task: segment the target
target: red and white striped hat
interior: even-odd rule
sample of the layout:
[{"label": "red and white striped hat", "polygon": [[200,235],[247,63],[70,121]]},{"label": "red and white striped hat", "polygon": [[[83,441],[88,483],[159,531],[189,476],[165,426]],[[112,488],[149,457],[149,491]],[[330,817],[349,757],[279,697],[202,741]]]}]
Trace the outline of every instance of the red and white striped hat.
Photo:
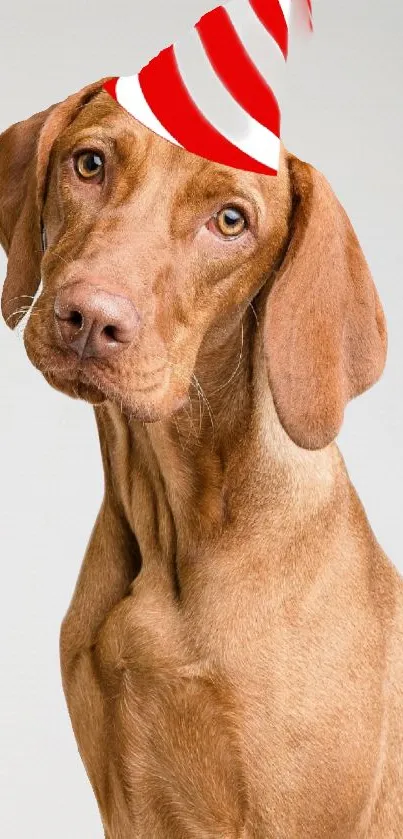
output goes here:
[{"label": "red and white striped hat", "polygon": [[[291,0],[231,0],[224,6],[219,6],[203,16],[193,29],[179,41],[164,50],[136,75],[110,79],[103,88],[136,119],[160,136],[204,158],[236,168],[268,175],[277,175],[280,152],[280,112],[278,91],[287,56]],[[302,1],[312,27],[311,0]]]}]

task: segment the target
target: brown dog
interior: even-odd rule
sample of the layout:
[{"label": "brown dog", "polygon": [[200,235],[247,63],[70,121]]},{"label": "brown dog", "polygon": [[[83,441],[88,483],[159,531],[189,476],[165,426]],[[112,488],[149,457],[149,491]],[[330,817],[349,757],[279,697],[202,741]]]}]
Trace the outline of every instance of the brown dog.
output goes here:
[{"label": "brown dog", "polygon": [[105,470],[105,496],[60,639],[64,686],[75,735],[97,798],[107,839],[400,839],[403,835],[403,589],[401,579],[376,542],[334,442],[347,400],[369,387],[382,373],[386,350],[386,330],[379,300],[351,224],[322,175],[283,151],[279,177],[261,177],[206,162],[151,134],[118,106],[97,83],[0,136],[0,236],[9,258],[2,308],[8,324],[15,325],[44,280],[24,334],[28,356],[54,387],[95,403]]}]

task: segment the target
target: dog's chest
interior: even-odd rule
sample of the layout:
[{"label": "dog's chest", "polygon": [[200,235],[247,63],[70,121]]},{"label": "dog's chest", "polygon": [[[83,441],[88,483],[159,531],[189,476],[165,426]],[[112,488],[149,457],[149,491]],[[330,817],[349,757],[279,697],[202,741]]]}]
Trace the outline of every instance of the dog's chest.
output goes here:
[{"label": "dog's chest", "polygon": [[234,728],[235,708],[223,674],[207,668],[197,655],[185,622],[173,600],[167,581],[153,573],[142,572],[133,584],[132,593],[112,611],[102,629],[94,652],[111,720],[110,753],[119,754],[120,775],[129,807],[136,825],[136,837],[219,837],[239,837],[241,833],[246,805],[246,796]]},{"label": "dog's chest", "polygon": [[[132,814],[140,812],[137,836],[243,839],[266,839],[269,835],[284,839],[294,836],[343,836],[369,777],[359,768],[372,763],[372,745],[365,732],[357,730],[363,710],[361,697],[345,692],[346,684],[332,683],[327,642],[303,649],[290,622],[269,621],[266,604],[257,598],[253,616],[242,608],[242,590],[237,601],[231,599],[232,587],[223,587],[213,603],[204,581],[205,599],[185,599],[179,608],[162,576],[144,573],[136,579],[131,594],[112,611],[100,634],[95,653],[112,724],[108,735],[111,754],[119,754],[120,774]],[[317,798],[318,783],[327,795]],[[215,582],[216,595],[221,580],[218,573]],[[347,648],[340,651],[340,659],[349,655]],[[324,689],[318,691],[320,677]]]}]

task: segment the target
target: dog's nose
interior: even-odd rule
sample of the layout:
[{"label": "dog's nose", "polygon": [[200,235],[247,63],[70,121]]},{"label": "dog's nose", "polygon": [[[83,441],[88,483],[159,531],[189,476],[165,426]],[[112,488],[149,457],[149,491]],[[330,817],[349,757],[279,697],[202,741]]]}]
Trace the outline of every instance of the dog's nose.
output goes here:
[{"label": "dog's nose", "polygon": [[106,358],[118,352],[133,341],[137,332],[139,321],[138,312],[129,299],[123,296],[112,294],[90,284],[79,281],[63,287],[56,296],[54,310],[59,333],[64,345],[71,349],[81,358]]}]

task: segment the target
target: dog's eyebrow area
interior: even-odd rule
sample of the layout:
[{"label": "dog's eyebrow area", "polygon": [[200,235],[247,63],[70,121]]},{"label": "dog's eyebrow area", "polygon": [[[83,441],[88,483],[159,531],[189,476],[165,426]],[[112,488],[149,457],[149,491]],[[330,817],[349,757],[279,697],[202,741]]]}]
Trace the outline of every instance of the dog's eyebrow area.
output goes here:
[{"label": "dog's eyebrow area", "polygon": [[126,165],[145,158],[149,143],[141,131],[127,130],[123,129],[119,132],[108,129],[108,124],[90,124],[77,131],[77,122],[73,122],[57,140],[57,148],[62,158],[66,157],[81,149],[99,148],[108,154],[115,157],[117,163]]},{"label": "dog's eyebrow area", "polygon": [[[218,211],[224,204],[239,203],[248,209],[255,223],[264,214],[266,209],[264,197],[257,181],[255,182],[254,176],[221,168],[208,161],[204,161],[196,167],[192,166],[191,175],[188,170],[186,180],[180,186],[176,185],[172,206],[173,219],[181,217],[183,221],[186,215],[201,214]],[[189,211],[184,214],[184,207]]]},{"label": "dog's eyebrow area", "polygon": [[57,143],[59,149],[62,154],[67,154],[74,151],[81,146],[91,147],[100,144],[111,152],[116,154],[117,158],[125,162],[140,155],[143,158],[147,151],[150,141],[150,132],[123,110],[119,109],[117,114],[115,103],[105,94],[101,93],[83,107],[59,137]]},{"label": "dog's eyebrow area", "polygon": [[207,161],[203,161],[192,174],[182,188],[177,189],[176,204],[182,205],[192,201],[197,203],[204,202],[211,202],[237,195],[246,199],[256,200],[248,181],[248,177],[242,177],[242,173],[223,169]]}]

